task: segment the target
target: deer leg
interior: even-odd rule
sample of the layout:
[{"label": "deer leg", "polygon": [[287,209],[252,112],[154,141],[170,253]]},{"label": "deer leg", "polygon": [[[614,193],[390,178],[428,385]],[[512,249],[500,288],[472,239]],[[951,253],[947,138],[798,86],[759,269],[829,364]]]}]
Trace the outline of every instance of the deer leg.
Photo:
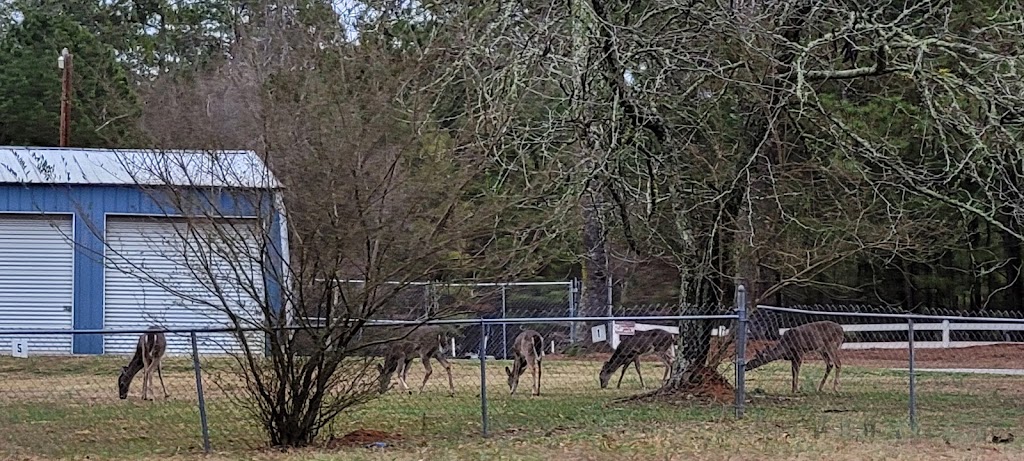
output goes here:
[{"label": "deer leg", "polygon": [[400,384],[404,392],[405,391],[409,391],[409,387],[407,384],[406,379],[407,371],[409,367],[409,361],[402,359],[403,360],[398,360],[396,373]]},{"label": "deer leg", "polygon": [[799,358],[791,359],[792,385],[792,392],[795,394],[799,392],[799,373],[801,365],[801,361]]},{"label": "deer leg", "polygon": [[623,380],[624,375],[628,369],[628,367],[629,363],[627,363],[622,366],[622,370],[616,387],[620,389],[622,378]]},{"label": "deer leg", "polygon": [[539,363],[535,358],[530,365],[532,377],[533,396],[540,396],[539,381],[539,375],[538,371]]},{"label": "deer leg", "polygon": [[143,355],[143,367],[142,400],[149,400],[148,394],[149,390],[150,372],[151,363],[144,352]]},{"label": "deer leg", "polygon": [[454,397],[454,389],[453,378],[450,364],[444,356],[443,354],[437,354],[436,357],[439,363],[445,368],[448,380],[449,388],[449,395]]},{"label": "deer leg", "polygon": [[422,393],[428,380],[432,374],[432,367],[430,363],[430,355],[422,355],[421,359],[423,363],[423,367],[425,368],[425,375],[422,383],[419,390]]},{"label": "deer leg", "polygon": [[819,393],[821,392],[830,372],[832,371],[833,365],[832,360],[828,353],[822,351],[822,357],[825,363],[826,367],[825,372],[821,380],[817,389]]},{"label": "deer leg", "polygon": [[143,400],[150,400],[153,398],[148,394],[151,394],[151,364],[144,365],[143,388]]},{"label": "deer leg", "polygon": [[510,389],[510,395],[513,395],[518,388],[519,378],[522,373],[522,370],[525,365],[525,359],[521,359],[517,354],[514,360],[513,366],[510,372],[506,366],[506,370],[509,374],[511,382]]},{"label": "deer leg", "polygon": [[[646,389],[646,388],[640,369],[640,360],[639,356],[633,360],[633,364],[635,368],[639,378],[641,386],[642,389]],[[628,365],[627,367],[624,368],[628,368]]]},{"label": "deer leg", "polygon": [[539,397],[540,393],[541,382],[542,372],[542,361],[539,357],[536,362],[537,370],[537,394]]},{"label": "deer leg", "polygon": [[665,366],[665,370],[663,376],[663,382],[667,381],[671,368],[672,363],[672,359],[667,352],[659,355]]},{"label": "deer leg", "polygon": [[834,351],[830,353],[835,367],[835,371],[833,377],[833,391],[838,393],[839,389],[839,376],[841,367],[841,363],[837,352]]},{"label": "deer leg", "polygon": [[162,358],[156,362],[158,376],[164,393],[164,397],[166,400],[170,396],[166,389],[162,375]]}]

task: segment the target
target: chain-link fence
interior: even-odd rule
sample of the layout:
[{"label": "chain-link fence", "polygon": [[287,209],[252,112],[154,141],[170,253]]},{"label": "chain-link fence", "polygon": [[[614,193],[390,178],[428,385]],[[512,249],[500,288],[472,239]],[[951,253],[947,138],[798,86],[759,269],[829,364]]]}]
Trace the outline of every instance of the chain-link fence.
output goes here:
[{"label": "chain-link fence", "polygon": [[[358,342],[374,344],[345,362],[369,371],[361,376],[382,393],[366,405],[356,406],[321,432],[325,438],[364,425],[426,437],[482,431],[495,434],[529,431],[559,432],[593,424],[659,423],[725,417],[745,410],[756,420],[785,425],[814,418],[821,431],[837,431],[855,436],[913,430],[950,437],[968,430],[995,434],[1017,423],[1018,382],[1024,370],[1023,320],[1013,315],[988,313],[983,316],[909,314],[863,306],[759,307],[750,312],[722,306],[651,305],[617,309],[640,314],[611,317],[569,317],[571,290],[558,300],[552,286],[538,285],[514,294],[498,288],[496,309],[481,309],[479,317],[417,323],[368,325]],[[152,401],[141,400],[143,373],[129,358],[143,331],[35,332],[0,332],[0,400],[6,410],[0,417],[0,454],[7,456],[69,456],[117,445],[119,453],[165,454],[203,451],[206,433],[213,449],[254,448],[267,444],[263,429],[253,411],[247,385],[234,340],[223,332],[167,330],[167,356],[151,379]],[[100,334],[108,354],[95,356],[56,356],[52,344],[70,344],[73,335]],[[651,406],[608,409],[608,404],[649,393]],[[703,403],[684,412],[676,405],[658,404],[658,394]],[[118,381],[125,367],[136,373],[122,401]],[[549,299],[551,307],[530,307],[523,299]],[[493,316],[504,305],[505,316]]]},{"label": "chain-link fence", "polygon": [[[90,446],[90,441],[114,440],[122,447],[139,447],[156,442],[160,447],[172,447],[185,451],[203,451],[196,362],[192,358],[192,338],[189,332],[166,333],[167,356],[157,371],[152,374],[149,398],[158,403],[141,401],[142,363],[129,361],[130,355],[113,354],[80,356],[56,355],[47,346],[53,342],[71,344],[72,332],[51,332],[47,334],[26,331],[0,334],[0,344],[5,355],[0,355],[0,400],[4,409],[0,418],[0,448],[0,456],[73,456],[68,447]],[[135,345],[139,339],[139,332],[91,332],[102,337],[109,350],[119,350],[123,344]],[[208,352],[221,347],[219,334],[198,335],[197,348]],[[124,401],[119,398],[128,375],[134,378]],[[224,415],[211,414],[213,420],[224,420]]]},{"label": "chain-link fence", "polygon": [[[367,325],[358,346],[374,343],[346,361],[372,371],[361,376],[384,392],[370,403],[347,413],[348,422],[370,419],[392,429],[463,433],[469,425],[474,431],[507,432],[531,427],[585,424],[608,401],[661,387],[676,356],[720,344],[726,332],[710,327],[706,341],[678,340],[678,331],[690,324],[713,325],[736,318],[729,309],[715,308],[702,315],[631,318],[526,317],[459,319],[420,323]],[[214,449],[259,447],[266,444],[265,434],[254,412],[245,372],[245,356],[237,354],[238,344],[225,339],[223,331],[167,331],[166,355],[154,372],[144,401],[145,364],[132,358],[124,344],[137,344],[148,335],[143,331],[34,331],[0,332],[0,341],[16,353],[0,357],[0,398],[7,412],[0,420],[6,454],[68,456],[112,445],[131,453],[134,446],[159,439],[159,447],[148,446],[149,453],[197,452],[208,442]],[[73,335],[100,335],[114,353],[94,356],[55,355],[42,346],[53,341],[70,342]],[[619,347],[590,350],[579,345],[605,343],[616,337]],[[573,325],[585,325],[575,343],[564,337]],[[718,403],[724,408],[732,408],[731,384]],[[493,347],[490,342],[507,335],[507,349]],[[327,427],[325,437],[343,429]],[[726,375],[733,368],[728,363],[721,368]],[[508,358],[494,355],[500,349]]]},{"label": "chain-link fence", "polygon": [[[374,308],[374,318],[409,320],[430,318],[440,313],[447,314],[457,312],[492,318],[548,317],[552,316],[572,317],[577,315],[579,280],[567,281],[511,282],[497,283],[397,282],[384,282],[375,289],[376,297],[383,298],[382,305]],[[367,288],[365,280],[355,279],[340,279],[331,281],[329,289],[333,290],[336,303],[343,304],[348,300],[363,300],[360,296]],[[328,280],[318,280],[318,284],[328,284]],[[307,313],[312,317],[316,313]]]},{"label": "chain-link fence", "polygon": [[829,410],[822,419],[823,430],[844,422],[844,414],[856,415],[853,420],[846,416],[845,423],[860,426],[861,432],[896,433],[906,430],[950,439],[971,432],[971,439],[991,439],[1017,424],[1019,378],[1024,372],[1024,343],[1020,342],[1024,321],[1015,313],[1000,312],[966,313],[930,311],[923,315],[870,306],[839,306],[819,305],[790,308],[759,306],[750,316],[745,384],[753,401],[766,409],[796,395]]}]

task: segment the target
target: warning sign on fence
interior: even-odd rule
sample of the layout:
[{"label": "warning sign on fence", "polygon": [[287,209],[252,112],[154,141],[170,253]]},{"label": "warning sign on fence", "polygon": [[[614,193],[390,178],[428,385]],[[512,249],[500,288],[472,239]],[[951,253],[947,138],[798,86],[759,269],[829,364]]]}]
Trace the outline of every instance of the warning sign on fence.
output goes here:
[{"label": "warning sign on fence", "polygon": [[614,330],[615,334],[620,335],[635,335],[635,322],[631,321],[624,321],[622,322],[614,322]]}]

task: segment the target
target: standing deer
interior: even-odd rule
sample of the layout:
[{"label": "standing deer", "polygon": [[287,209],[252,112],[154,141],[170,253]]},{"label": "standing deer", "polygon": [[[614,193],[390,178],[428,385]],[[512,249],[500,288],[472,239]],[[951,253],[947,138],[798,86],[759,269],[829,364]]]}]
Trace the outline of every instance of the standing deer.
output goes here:
[{"label": "standing deer", "polygon": [[640,357],[645,354],[654,353],[665,365],[665,371],[663,381],[667,378],[675,357],[675,335],[659,328],[645,331],[637,331],[634,335],[624,336],[618,346],[613,352],[608,361],[603,364],[599,375],[600,385],[602,389],[606,388],[611,377],[618,368],[623,368],[616,387],[619,388],[630,363],[634,365],[639,377],[642,388],[646,388],[640,369]]},{"label": "standing deer", "polygon": [[525,371],[526,366],[530,367],[533,379],[533,388],[532,395],[539,396],[542,370],[543,346],[543,338],[537,331],[529,329],[523,331],[515,338],[513,346],[514,359],[513,368],[504,367],[508,377],[508,383],[510,390],[510,395],[516,391],[520,377]]},{"label": "standing deer", "polygon": [[144,371],[142,398],[149,401],[151,392],[151,377],[155,368],[163,390],[165,399],[169,397],[162,376],[162,359],[165,353],[167,344],[165,335],[158,326],[150,326],[147,332],[142,334],[138,340],[134,355],[127,366],[123,367],[118,381],[119,399],[126,399],[133,378],[140,370]]},{"label": "standing deer", "polygon": [[815,352],[820,353],[826,364],[825,373],[816,390],[821,391],[831,370],[835,366],[835,373],[833,379],[833,391],[838,392],[841,365],[838,352],[844,341],[844,331],[840,325],[831,321],[819,321],[806,324],[787,330],[776,345],[759,352],[754,359],[746,363],[744,370],[749,371],[755,369],[773,361],[785,359],[791,361],[792,381],[792,393],[798,393],[799,371],[805,354]]},{"label": "standing deer", "polygon": [[392,373],[397,372],[399,382],[403,390],[411,393],[407,384],[407,374],[410,363],[418,356],[421,360],[426,372],[419,390],[423,392],[426,384],[432,373],[431,358],[435,358],[446,371],[448,379],[449,395],[454,397],[454,387],[451,366],[442,352],[447,341],[452,337],[452,333],[438,326],[424,326],[413,331],[406,337],[388,344],[388,351],[383,365],[378,364],[379,378],[379,390],[381,394],[386,393],[389,388]]}]

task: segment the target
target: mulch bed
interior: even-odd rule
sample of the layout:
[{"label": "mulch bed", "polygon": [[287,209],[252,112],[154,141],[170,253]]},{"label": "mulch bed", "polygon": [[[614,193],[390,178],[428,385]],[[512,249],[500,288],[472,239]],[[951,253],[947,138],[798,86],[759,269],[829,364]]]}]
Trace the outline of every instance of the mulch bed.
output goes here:
[{"label": "mulch bed", "polygon": [[722,375],[715,370],[707,367],[703,367],[695,370],[691,381],[697,381],[695,383],[677,390],[676,392],[689,396],[704,400],[708,400],[720,403],[729,403],[734,401],[735,395],[735,389]]},{"label": "mulch bed", "polygon": [[660,401],[665,402],[700,402],[726,404],[734,402],[735,391],[732,385],[722,375],[712,368],[701,367],[692,371],[690,382],[671,389],[662,388],[651,392],[625,398],[618,401],[619,403]]}]

